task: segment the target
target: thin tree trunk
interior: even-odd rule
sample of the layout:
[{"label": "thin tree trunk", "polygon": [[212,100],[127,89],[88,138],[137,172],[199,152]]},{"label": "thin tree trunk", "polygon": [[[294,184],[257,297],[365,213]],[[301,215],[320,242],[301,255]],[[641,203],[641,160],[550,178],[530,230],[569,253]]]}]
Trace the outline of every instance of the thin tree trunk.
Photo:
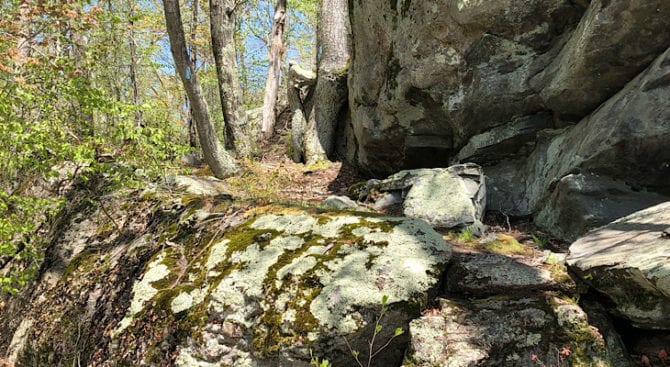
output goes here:
[{"label": "thin tree trunk", "polygon": [[311,163],[333,156],[335,143],[335,133],[340,115],[347,102],[347,76],[351,51],[351,33],[349,19],[348,0],[323,0],[319,9],[319,17],[320,23],[317,28],[318,37],[317,50],[321,50],[318,61],[317,80],[315,95],[314,110],[310,116],[305,141],[306,162]]},{"label": "thin tree trunk", "polygon": [[225,127],[225,140],[226,148],[235,151],[239,157],[248,158],[255,153],[248,128],[248,119],[243,107],[239,92],[239,78],[237,74],[236,56],[234,42],[235,18],[235,2],[231,0],[210,0],[210,21],[213,53],[216,67],[220,96]]},{"label": "thin tree trunk", "polygon": [[[197,50],[196,43],[199,6],[198,0],[192,0],[192,7],[191,28],[190,32],[191,48],[190,58],[191,60],[191,64],[197,67]],[[188,106],[189,116],[187,121],[189,137],[189,146],[193,148],[197,148],[197,128],[193,116],[194,115],[192,106],[187,95],[186,100]],[[215,125],[215,131],[217,130]]]},{"label": "thin tree trunk", "polygon": [[134,122],[136,127],[142,126],[143,113],[140,109],[140,102],[137,72],[137,50],[134,29],[134,0],[128,0],[128,16],[129,20],[128,29],[130,60],[130,75],[132,91],[132,100],[133,104],[136,109],[134,117]]},{"label": "thin tree trunk", "polygon": [[218,139],[212,124],[207,103],[204,97],[194,68],[188,54],[178,0],[164,0],[164,9],[171,50],[175,63],[176,68],[179,74],[192,106],[194,120],[197,126],[197,131],[205,160],[216,177],[223,178],[234,175],[239,169],[233,158],[228,154]]},{"label": "thin tree trunk", "polygon": [[268,58],[269,62],[264,98],[262,121],[262,133],[264,139],[268,139],[274,134],[274,127],[276,120],[276,104],[278,93],[281,67],[281,63],[285,49],[284,44],[284,30],[286,18],[286,0],[277,0],[274,14],[269,52]]},{"label": "thin tree trunk", "polygon": [[32,0],[21,0],[19,3],[19,17],[18,21],[21,26],[21,34],[17,41],[17,49],[19,58],[17,62],[18,69],[20,69],[25,61],[30,55],[32,44],[32,33],[30,27],[32,15],[31,16],[32,6]]}]

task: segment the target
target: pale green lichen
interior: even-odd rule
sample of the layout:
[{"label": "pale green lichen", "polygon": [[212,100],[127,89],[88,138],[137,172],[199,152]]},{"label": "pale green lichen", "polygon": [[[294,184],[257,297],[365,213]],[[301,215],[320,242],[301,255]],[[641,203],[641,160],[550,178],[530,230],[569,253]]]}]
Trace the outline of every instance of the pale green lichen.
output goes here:
[{"label": "pale green lichen", "polygon": [[133,287],[133,298],[124,318],[121,321],[113,333],[113,336],[122,332],[132,323],[134,316],[143,310],[145,303],[153,298],[157,294],[159,290],[153,287],[153,283],[161,280],[170,274],[170,269],[162,262],[165,258],[165,253],[161,251],[148,266],[141,280],[137,281]]}]

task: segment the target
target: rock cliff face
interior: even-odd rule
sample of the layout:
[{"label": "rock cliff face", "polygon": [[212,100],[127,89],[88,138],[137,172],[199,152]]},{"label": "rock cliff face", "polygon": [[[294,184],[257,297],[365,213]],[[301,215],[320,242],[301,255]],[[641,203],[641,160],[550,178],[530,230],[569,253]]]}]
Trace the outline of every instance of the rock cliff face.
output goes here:
[{"label": "rock cliff face", "polygon": [[[559,0],[498,1],[492,2],[460,0],[440,1],[353,1],[351,11],[354,51],[349,82],[349,100],[355,144],[350,144],[347,156],[372,175],[384,175],[406,168],[447,165],[455,161],[480,163],[490,180],[489,208],[523,216],[547,207],[539,222],[561,236],[574,238],[587,229],[663,200],[653,195],[645,195],[645,190],[670,194],[665,183],[670,177],[670,159],[664,145],[670,133],[668,101],[670,94],[668,47],[670,43],[670,3],[663,0],[605,0],[581,1]],[[567,192],[582,195],[575,182],[585,181],[592,192],[583,195],[597,203],[602,192],[618,192],[629,205],[607,214],[586,212],[580,224],[568,229],[560,217],[585,208],[558,208]]]}]

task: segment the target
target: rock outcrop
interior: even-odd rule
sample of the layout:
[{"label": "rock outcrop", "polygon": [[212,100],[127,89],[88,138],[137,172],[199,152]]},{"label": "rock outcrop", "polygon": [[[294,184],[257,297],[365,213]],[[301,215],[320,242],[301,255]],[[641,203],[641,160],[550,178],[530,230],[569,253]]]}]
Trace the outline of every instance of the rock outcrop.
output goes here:
[{"label": "rock outcrop", "polygon": [[391,196],[384,195],[381,199],[395,204],[399,196],[403,207],[403,213],[406,217],[423,219],[435,228],[442,229],[473,226],[482,229],[481,221],[486,209],[486,188],[484,175],[480,167],[475,164],[459,164],[447,168],[423,169],[401,171],[383,180],[370,180],[366,185],[366,190],[376,190]]},{"label": "rock outcrop", "polygon": [[670,330],[670,201],[641,211],[594,230],[570,245],[570,254],[567,259],[568,263],[582,279],[595,289],[608,297],[615,305],[614,310],[618,316],[628,319],[637,327],[648,329],[661,329]]},{"label": "rock outcrop", "polygon": [[[455,162],[473,162],[482,166],[489,181],[489,209],[520,217],[539,213],[537,223],[554,234],[570,241],[589,229],[667,199],[670,161],[665,144],[670,136],[670,83],[668,78],[670,34],[670,3],[663,0],[595,0],[591,1],[545,0],[480,2],[470,1],[354,1],[351,8],[354,54],[349,83],[349,102],[356,144],[350,144],[350,156],[366,172],[381,177],[402,169],[421,167],[443,167]],[[583,197],[590,205],[574,205],[574,197]],[[602,199],[614,191],[617,200]],[[576,223],[568,223],[576,215]]]},{"label": "rock outcrop", "polygon": [[577,305],[555,298],[530,297],[522,298],[502,296],[470,301],[458,301],[442,300],[439,309],[410,323],[411,349],[405,366],[429,367],[434,366],[535,366],[539,365],[558,366],[570,357],[570,365],[585,366],[611,365],[607,358],[605,342],[597,330],[589,326],[587,314]]},{"label": "rock outcrop", "polygon": [[[0,355],[19,365],[161,365],[194,366],[226,365],[247,366],[309,366],[311,352],[340,366],[355,363],[347,343],[356,350],[366,351],[383,298],[387,297],[383,331],[377,335],[378,341],[390,341],[396,328],[407,329],[439,288],[442,273],[451,256],[451,248],[426,222],[414,219],[334,212],[317,213],[309,210],[280,207],[251,208],[230,201],[229,196],[188,193],[181,196],[149,190],[141,195],[116,193],[106,197],[103,208],[90,207],[64,220],[52,245],[51,256],[34,291],[0,304]],[[387,352],[373,359],[376,366],[400,365],[407,340],[406,333],[394,339]],[[202,182],[178,177],[181,183],[199,189]]]}]

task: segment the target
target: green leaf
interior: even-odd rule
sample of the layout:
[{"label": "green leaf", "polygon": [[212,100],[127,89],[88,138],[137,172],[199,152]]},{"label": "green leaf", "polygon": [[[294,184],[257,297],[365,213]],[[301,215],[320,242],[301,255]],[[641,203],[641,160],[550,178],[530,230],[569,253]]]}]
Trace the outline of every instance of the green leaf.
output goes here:
[{"label": "green leaf", "polygon": [[404,330],[402,328],[398,327],[399,328],[396,328],[394,333],[394,337],[400,336],[400,335],[404,334]]}]

